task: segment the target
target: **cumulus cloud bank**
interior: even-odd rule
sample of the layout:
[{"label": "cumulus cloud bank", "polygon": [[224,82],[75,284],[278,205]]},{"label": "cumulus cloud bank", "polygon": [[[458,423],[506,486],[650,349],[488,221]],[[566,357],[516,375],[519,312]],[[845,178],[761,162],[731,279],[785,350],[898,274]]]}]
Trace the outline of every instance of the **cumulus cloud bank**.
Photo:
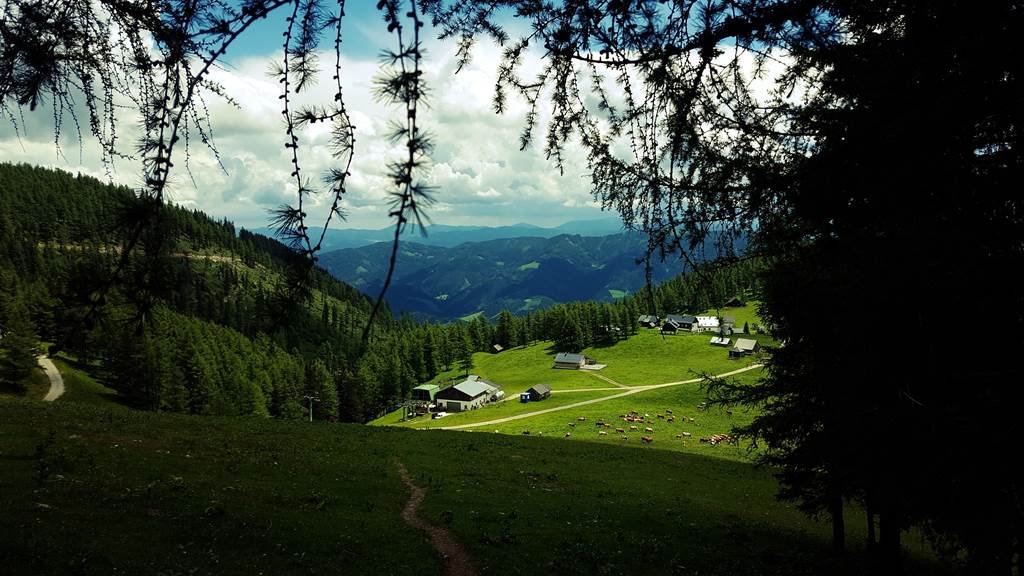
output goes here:
[{"label": "cumulus cloud bank", "polygon": [[[436,146],[423,179],[436,189],[436,203],[428,213],[438,223],[499,225],[520,222],[550,225],[573,219],[597,217],[601,214],[591,195],[584,153],[571,143],[562,175],[538,146],[519,151],[519,135],[524,125],[525,105],[512,101],[509,111],[499,117],[490,108],[499,53],[496,46],[480,44],[471,64],[457,74],[453,45],[434,42],[429,43],[424,73],[431,95],[419,121],[432,135]],[[231,59],[211,76],[240,104],[236,107],[213,97],[206,99],[221,163],[194,139],[188,165],[179,157],[170,190],[171,200],[249,226],[266,225],[268,209],[295,201],[296,195],[280,112],[279,85],[266,74],[273,56]],[[387,162],[401,156],[402,149],[385,138],[389,119],[398,117],[398,111],[374,101],[371,80],[379,73],[376,60],[347,58],[342,62],[344,94],[356,129],[356,157],[344,206],[350,227],[379,227],[387,225],[388,182],[385,175]],[[28,162],[108,178],[96,144],[87,137],[80,143],[71,123],[66,123],[59,137],[60,150],[55,146],[51,110],[43,108],[27,116],[19,136],[9,124],[0,124],[0,158],[12,162]],[[338,163],[329,153],[327,125],[314,125],[301,134],[302,167],[315,184],[323,172]],[[321,60],[326,66],[321,81],[298,102],[330,102],[332,91],[333,54],[324,54]],[[109,175],[116,183],[139,186],[141,170],[135,162],[118,159]],[[120,118],[119,142],[132,142],[138,137],[137,118],[127,116]],[[312,225],[326,213],[329,202],[325,196],[311,199]]]}]

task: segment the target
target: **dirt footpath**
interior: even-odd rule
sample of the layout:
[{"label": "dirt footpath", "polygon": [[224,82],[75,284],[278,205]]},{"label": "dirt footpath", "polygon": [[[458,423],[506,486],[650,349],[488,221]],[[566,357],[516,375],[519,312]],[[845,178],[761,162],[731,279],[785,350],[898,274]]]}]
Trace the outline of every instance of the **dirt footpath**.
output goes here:
[{"label": "dirt footpath", "polygon": [[397,463],[400,476],[403,482],[411,490],[411,496],[401,514],[404,521],[412,527],[426,532],[433,547],[443,557],[445,564],[445,575],[450,576],[475,576],[476,573],[467,550],[462,545],[447,529],[433,525],[418,516],[417,511],[425,496],[426,490],[413,484],[411,477],[403,463]]}]

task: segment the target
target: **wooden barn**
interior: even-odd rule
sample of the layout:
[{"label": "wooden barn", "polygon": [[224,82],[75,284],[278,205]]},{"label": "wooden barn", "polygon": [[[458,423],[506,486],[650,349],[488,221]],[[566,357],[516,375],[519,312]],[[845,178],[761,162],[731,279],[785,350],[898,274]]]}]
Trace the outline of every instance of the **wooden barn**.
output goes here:
[{"label": "wooden barn", "polygon": [[558,353],[555,358],[553,368],[564,369],[579,369],[586,364],[586,358],[583,354],[562,353]]},{"label": "wooden barn", "polygon": [[530,400],[534,402],[548,398],[551,394],[551,387],[546,384],[536,384],[526,391],[530,394]]},{"label": "wooden barn", "polygon": [[491,352],[495,354],[497,354],[503,351],[505,349],[499,344],[494,344],[491,348]]},{"label": "wooden barn", "polygon": [[737,338],[735,345],[729,352],[729,358],[736,358],[756,353],[761,349],[757,340],[742,338]]}]

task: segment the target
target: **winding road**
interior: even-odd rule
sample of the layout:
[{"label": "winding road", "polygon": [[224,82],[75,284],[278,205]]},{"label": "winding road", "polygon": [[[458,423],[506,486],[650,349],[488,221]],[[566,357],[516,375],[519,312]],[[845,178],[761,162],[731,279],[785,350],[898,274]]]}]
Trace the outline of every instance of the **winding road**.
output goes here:
[{"label": "winding road", "polygon": [[45,356],[41,355],[37,357],[38,364],[45,371],[50,383],[50,387],[46,395],[44,396],[43,401],[51,402],[61,397],[65,391],[65,386],[62,376],[52,360]]},{"label": "winding road", "polygon": [[[700,382],[703,378],[694,378],[694,379],[651,385],[628,387],[615,382],[615,384],[627,389],[623,392],[600,398],[583,401],[575,403],[487,421],[436,428],[443,430],[456,430],[486,426],[490,426],[550,413],[602,402],[635,394],[645,391]],[[763,367],[762,363],[753,365],[714,376],[718,378],[727,377]],[[595,389],[581,389],[581,391],[593,390]]]}]

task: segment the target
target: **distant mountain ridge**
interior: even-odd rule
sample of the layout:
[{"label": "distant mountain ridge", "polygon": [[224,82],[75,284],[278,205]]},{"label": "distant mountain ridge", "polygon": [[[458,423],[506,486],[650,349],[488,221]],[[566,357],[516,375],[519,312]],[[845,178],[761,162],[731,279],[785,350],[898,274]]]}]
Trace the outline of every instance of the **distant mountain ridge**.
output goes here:
[{"label": "distant mountain ridge", "polygon": [[[636,261],[645,254],[647,237],[634,231],[604,236],[558,235],[548,238],[531,236],[462,243],[452,247],[430,245],[408,240],[401,245],[395,275],[387,297],[393,312],[407,312],[420,319],[451,320],[479,313],[491,317],[503,309],[521,314],[557,303],[578,300],[610,301],[641,289],[645,284],[645,268]],[[379,291],[387,270],[390,244],[378,243],[367,246],[331,251],[321,255],[319,263],[334,276],[369,294]],[[652,281],[656,283],[671,278],[686,270],[681,260],[674,259],[664,263],[652,262]]]},{"label": "distant mountain ridge", "polygon": [[[575,220],[553,227],[544,227],[523,223],[494,227],[484,226],[431,224],[427,228],[427,236],[422,235],[418,230],[410,230],[402,237],[405,241],[432,246],[452,247],[467,242],[481,242],[493,240],[523,237],[551,238],[563,234],[574,234],[584,236],[606,236],[624,232],[622,222],[617,218],[598,218],[600,219]],[[367,246],[379,242],[390,242],[393,238],[395,228],[387,227],[380,229],[354,229],[332,228],[328,229],[322,249],[326,251]],[[267,228],[255,228],[254,232],[274,237],[274,230]],[[317,238],[323,228],[311,228],[310,233]]]}]

